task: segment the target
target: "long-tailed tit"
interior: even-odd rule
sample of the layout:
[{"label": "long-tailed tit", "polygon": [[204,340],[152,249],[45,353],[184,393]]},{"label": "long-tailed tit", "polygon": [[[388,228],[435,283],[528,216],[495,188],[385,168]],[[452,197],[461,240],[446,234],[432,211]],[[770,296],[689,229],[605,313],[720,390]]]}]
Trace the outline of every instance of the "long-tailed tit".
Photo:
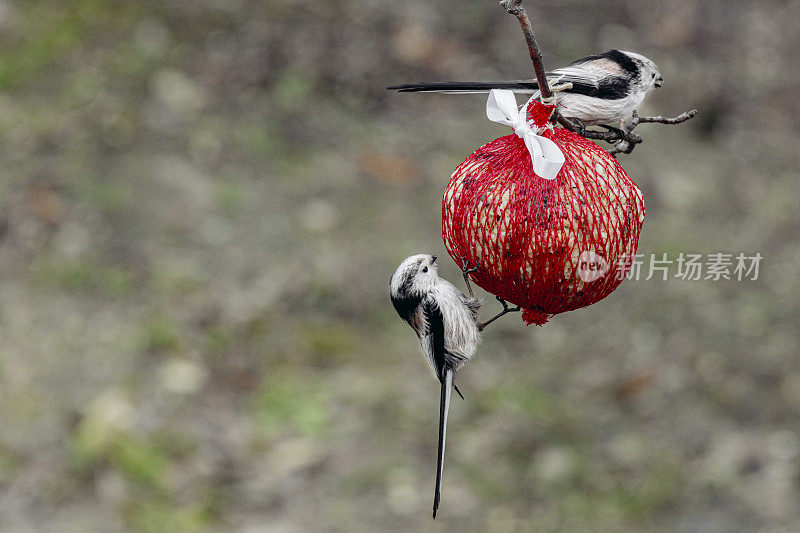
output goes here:
[{"label": "long-tailed tit", "polygon": [[477,317],[480,301],[464,294],[452,284],[438,276],[435,255],[418,254],[405,259],[396,270],[390,280],[390,293],[392,302],[397,312],[416,332],[426,356],[441,383],[438,453],[436,485],[433,512],[435,519],[440,499],[447,418],[454,375],[475,353],[480,340],[480,331],[483,325],[478,322]]},{"label": "long-tailed tit", "polygon": [[[550,85],[571,83],[572,87],[563,89],[555,94],[560,113],[567,118],[576,119],[584,125],[617,125],[631,117],[649,91],[661,86],[663,79],[656,65],[646,57],[632,52],[612,50],[603,54],[593,55],[580,59],[563,68],[547,73],[547,78]],[[536,79],[502,82],[437,82],[399,85],[387,89],[408,92],[480,93],[496,89],[508,89],[521,93],[539,95],[539,88]]]}]

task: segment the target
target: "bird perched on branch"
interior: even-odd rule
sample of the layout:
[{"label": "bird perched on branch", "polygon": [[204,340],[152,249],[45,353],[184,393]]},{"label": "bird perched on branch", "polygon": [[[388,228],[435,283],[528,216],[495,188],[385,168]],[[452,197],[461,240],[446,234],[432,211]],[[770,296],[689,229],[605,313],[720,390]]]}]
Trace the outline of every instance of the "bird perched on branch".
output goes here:
[{"label": "bird perched on branch", "polygon": [[[663,79],[656,65],[646,57],[632,52],[613,50],[601,54],[593,55],[578,60],[565,67],[546,73],[549,85],[572,84],[554,94],[559,111],[564,117],[578,121],[584,125],[614,126],[631,117],[649,91],[661,86]],[[478,93],[488,92],[492,89],[508,89],[515,92],[539,95],[539,87],[536,79],[500,82],[433,82],[401,85],[387,88],[403,92]]]},{"label": "bird perched on branch", "polygon": [[416,332],[426,356],[441,384],[438,456],[436,486],[433,507],[434,519],[439,505],[443,467],[446,426],[454,374],[475,354],[483,325],[478,322],[477,315],[481,303],[478,299],[464,294],[448,281],[439,277],[434,255],[419,254],[409,257],[402,262],[392,276],[390,282],[391,300],[397,312]]}]

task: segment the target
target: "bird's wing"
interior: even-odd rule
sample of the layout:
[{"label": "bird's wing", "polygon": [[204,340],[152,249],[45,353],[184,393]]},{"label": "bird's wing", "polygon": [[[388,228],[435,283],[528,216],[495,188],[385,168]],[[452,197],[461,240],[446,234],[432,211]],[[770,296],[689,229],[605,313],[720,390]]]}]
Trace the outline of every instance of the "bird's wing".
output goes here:
[{"label": "bird's wing", "polygon": [[592,85],[596,87],[601,76],[601,72],[589,66],[580,65],[578,66],[568,66],[551,71],[546,73],[549,83],[570,83],[584,85]]},{"label": "bird's wing", "polygon": [[424,322],[424,327],[420,329],[420,340],[425,354],[431,363],[440,379],[444,376],[443,371],[445,363],[445,332],[444,319],[441,311],[434,298],[426,298],[421,305],[421,310]]},{"label": "bird's wing", "polygon": [[629,77],[620,75],[604,67],[602,61],[582,63],[574,66],[569,66],[547,73],[548,80],[552,83],[571,83],[573,87],[562,92],[612,100],[627,97],[630,81]]}]

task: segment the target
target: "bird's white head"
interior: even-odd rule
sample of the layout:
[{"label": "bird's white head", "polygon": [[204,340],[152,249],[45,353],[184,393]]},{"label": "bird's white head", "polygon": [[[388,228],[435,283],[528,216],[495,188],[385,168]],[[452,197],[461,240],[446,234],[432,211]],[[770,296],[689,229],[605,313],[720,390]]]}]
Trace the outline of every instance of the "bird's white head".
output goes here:
[{"label": "bird's white head", "polygon": [[646,91],[648,91],[661,86],[663,82],[663,78],[655,63],[646,57],[636,53],[627,51],[623,51],[623,53],[629,56],[640,68],[640,80]]},{"label": "bird's white head", "polygon": [[395,271],[390,282],[390,288],[392,296],[398,298],[420,297],[433,289],[438,279],[438,268],[436,264],[437,255],[418,254],[406,258]]}]

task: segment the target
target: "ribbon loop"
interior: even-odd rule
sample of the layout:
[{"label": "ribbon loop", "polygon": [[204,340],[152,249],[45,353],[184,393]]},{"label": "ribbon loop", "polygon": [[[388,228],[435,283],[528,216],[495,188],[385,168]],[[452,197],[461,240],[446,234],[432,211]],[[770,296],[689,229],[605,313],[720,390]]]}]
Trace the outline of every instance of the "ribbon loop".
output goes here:
[{"label": "ribbon loop", "polygon": [[536,134],[528,125],[525,108],[519,111],[513,91],[501,89],[492,89],[489,94],[486,109],[487,117],[492,121],[512,127],[517,135],[523,139],[530,154],[535,174],[545,179],[555,179],[565,161],[564,154],[552,140]]}]

